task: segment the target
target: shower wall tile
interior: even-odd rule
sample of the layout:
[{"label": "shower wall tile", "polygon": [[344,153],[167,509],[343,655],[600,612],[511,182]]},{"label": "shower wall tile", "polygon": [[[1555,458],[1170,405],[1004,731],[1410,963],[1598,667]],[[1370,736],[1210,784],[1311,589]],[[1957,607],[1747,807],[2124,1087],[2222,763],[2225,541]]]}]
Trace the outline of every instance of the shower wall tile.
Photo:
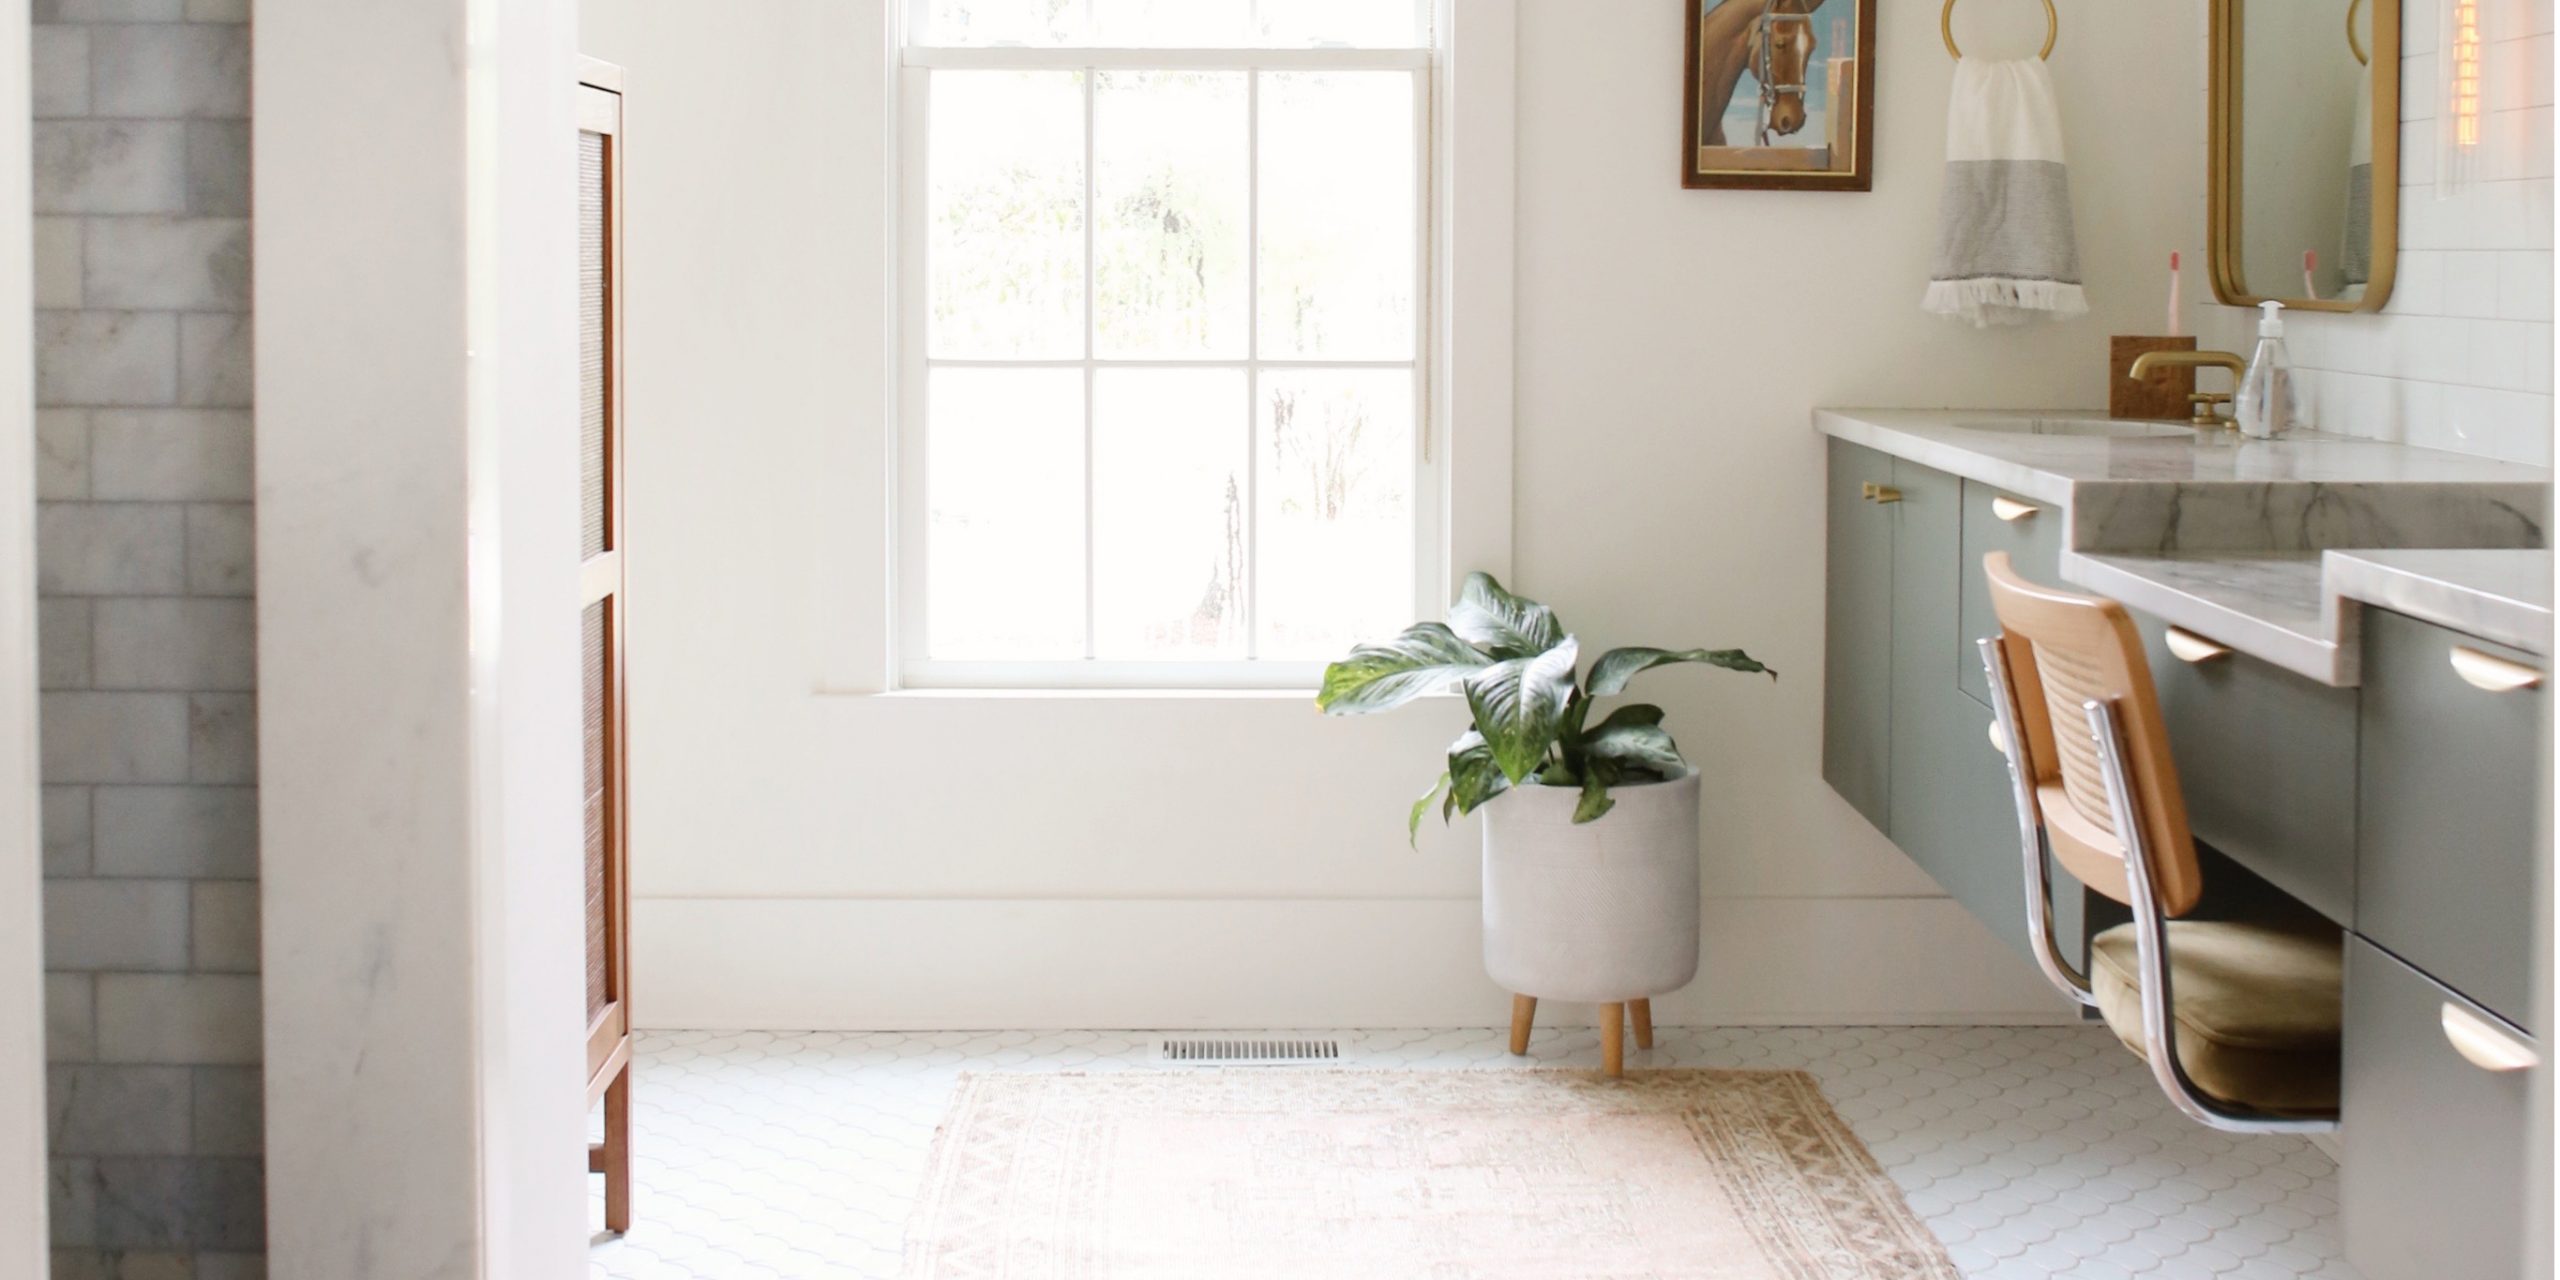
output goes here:
[{"label": "shower wall tile", "polygon": [[258,1280],[264,1272],[255,726],[249,0],[35,0],[32,46],[35,338],[38,391],[39,591],[48,1051],[54,1112],[54,1280]]}]

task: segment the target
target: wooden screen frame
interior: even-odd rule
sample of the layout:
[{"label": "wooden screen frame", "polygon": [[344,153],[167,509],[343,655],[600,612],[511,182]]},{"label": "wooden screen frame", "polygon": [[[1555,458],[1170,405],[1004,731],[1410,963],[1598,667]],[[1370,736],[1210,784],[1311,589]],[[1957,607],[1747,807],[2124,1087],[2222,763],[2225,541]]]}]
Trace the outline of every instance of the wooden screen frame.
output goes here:
[{"label": "wooden screen frame", "polygon": [[624,373],[622,244],[624,146],[621,68],[592,59],[581,59],[578,94],[578,131],[600,135],[604,145],[604,548],[581,561],[579,610],[604,604],[603,880],[606,1000],[587,1025],[588,1104],[605,1103],[604,1141],[590,1148],[589,1170],[606,1178],[605,1217],[608,1231],[627,1232],[630,1221],[629,1082],[631,1053],[628,844],[628,750],[624,466]]}]

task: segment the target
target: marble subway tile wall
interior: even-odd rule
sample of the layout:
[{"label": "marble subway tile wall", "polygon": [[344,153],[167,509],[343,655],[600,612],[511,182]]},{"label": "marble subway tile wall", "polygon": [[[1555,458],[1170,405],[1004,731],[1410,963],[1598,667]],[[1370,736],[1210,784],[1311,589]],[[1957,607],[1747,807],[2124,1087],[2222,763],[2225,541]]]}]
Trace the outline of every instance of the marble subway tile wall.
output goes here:
[{"label": "marble subway tile wall", "polygon": [[33,95],[45,912],[54,1280],[239,1280],[264,1274],[255,728],[249,308],[249,0],[34,0]]},{"label": "marble subway tile wall", "polygon": [[[2436,188],[2440,0],[2403,0],[2404,24],[2401,226],[2398,280],[2385,310],[2377,315],[2298,315],[2287,339],[2305,378],[2306,407],[2323,430],[2546,465],[2554,459],[2554,153],[2554,0],[2501,0],[2485,65],[2486,116],[2481,160],[2470,188],[2445,197]],[[2234,325],[2233,341],[2252,341],[2253,327]]]}]

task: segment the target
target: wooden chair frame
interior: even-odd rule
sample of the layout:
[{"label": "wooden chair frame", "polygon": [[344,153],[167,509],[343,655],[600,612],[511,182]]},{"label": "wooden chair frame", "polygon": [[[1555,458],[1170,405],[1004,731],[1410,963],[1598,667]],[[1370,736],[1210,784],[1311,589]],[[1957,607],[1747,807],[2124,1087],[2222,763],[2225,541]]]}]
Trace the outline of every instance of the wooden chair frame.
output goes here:
[{"label": "wooden chair frame", "polygon": [[[2208,1095],[2192,1081],[2178,1055],[2169,930],[2173,910],[2163,901],[2145,813],[2159,810],[2140,806],[2128,761],[2134,753],[2115,699],[2091,699],[2082,704],[2116,829],[2123,853],[2125,886],[2135,935],[2144,1054],[2155,1080],[2179,1112],[2212,1129],[2236,1133],[2314,1133],[2335,1131],[2336,1117],[2280,1115],[2234,1105]],[[2030,952],[2054,987],[2083,1007],[2098,1003],[2090,981],[2060,956],[2053,927],[2050,866],[2046,855],[2031,745],[2038,727],[2053,735],[2073,731],[2064,725],[2031,726],[2020,699],[2022,683],[2036,678],[2031,647],[2005,630],[2001,635],[1978,640],[2017,807],[2025,878]],[[2170,768],[2165,742],[2148,743],[2154,768]],[[2007,573],[2006,557],[1995,555],[1985,560],[1996,586]],[[2023,672],[2013,662],[2013,652],[2024,655]],[[2101,601],[2102,607],[2121,614],[2120,606]],[[2148,693],[2146,680],[2137,684],[2137,693]],[[2158,725],[2155,707],[2146,722]],[[2127,660],[2141,661],[2138,648]]]}]

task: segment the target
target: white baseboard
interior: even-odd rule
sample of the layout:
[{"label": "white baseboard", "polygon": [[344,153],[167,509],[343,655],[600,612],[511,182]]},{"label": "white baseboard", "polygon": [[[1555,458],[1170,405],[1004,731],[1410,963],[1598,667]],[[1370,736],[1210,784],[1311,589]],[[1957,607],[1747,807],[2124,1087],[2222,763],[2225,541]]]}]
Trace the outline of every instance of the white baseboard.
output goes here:
[{"label": "white baseboard", "polygon": [[[811,1030],[1178,1029],[1492,1026],[1507,1020],[1508,999],[1481,971],[1478,903],[1472,899],[1306,900],[960,900],[643,898],[634,902],[634,1016],[640,1028]],[[2056,1024],[2078,1020],[2029,965],[1947,899],[1782,898],[1709,900],[1699,979],[1654,1004],[1660,1025]],[[1562,1007],[1540,1013],[1551,1024],[1589,1015]]]}]

